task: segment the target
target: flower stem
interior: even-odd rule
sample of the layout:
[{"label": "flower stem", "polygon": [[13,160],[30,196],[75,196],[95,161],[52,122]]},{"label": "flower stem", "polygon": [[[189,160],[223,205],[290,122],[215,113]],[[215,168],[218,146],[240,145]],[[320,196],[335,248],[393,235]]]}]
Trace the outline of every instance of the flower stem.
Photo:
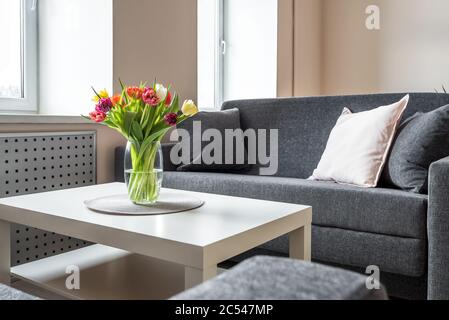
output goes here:
[{"label": "flower stem", "polygon": [[[155,168],[155,163],[159,155],[160,143],[157,141],[150,144],[143,150],[139,149],[137,144],[131,142],[130,154],[132,162],[132,170],[127,171],[128,177],[127,181],[128,183],[128,193],[131,201],[140,205],[148,205],[156,202],[159,196],[162,171]],[[143,156],[139,158],[138,155],[143,151]]]}]

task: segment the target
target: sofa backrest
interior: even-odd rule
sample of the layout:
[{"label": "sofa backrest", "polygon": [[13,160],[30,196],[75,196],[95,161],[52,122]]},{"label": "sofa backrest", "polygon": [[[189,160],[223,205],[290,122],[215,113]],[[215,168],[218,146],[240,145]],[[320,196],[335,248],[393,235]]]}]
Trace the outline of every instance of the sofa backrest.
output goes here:
[{"label": "sofa backrest", "polygon": [[[251,100],[228,101],[223,104],[222,109],[238,108],[240,112],[242,129],[279,129],[279,146],[278,155],[279,167],[277,176],[284,177],[309,178],[318,163],[325,148],[329,135],[344,107],[348,107],[354,112],[366,111],[381,106],[390,104],[400,100],[406,94],[376,94],[372,95],[334,96],[294,98]],[[425,93],[412,93],[410,97],[410,101],[403,119],[407,118],[417,112],[427,112],[433,110],[449,103],[449,94]],[[259,165],[255,165],[249,174],[257,174]]]}]

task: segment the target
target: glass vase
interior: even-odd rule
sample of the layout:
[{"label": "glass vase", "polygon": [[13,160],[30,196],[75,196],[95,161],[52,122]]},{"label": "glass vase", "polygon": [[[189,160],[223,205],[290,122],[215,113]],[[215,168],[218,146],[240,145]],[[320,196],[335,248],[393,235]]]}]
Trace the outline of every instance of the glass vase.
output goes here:
[{"label": "glass vase", "polygon": [[129,198],[134,204],[148,206],[156,203],[159,197],[163,178],[163,159],[160,141],[153,142],[147,145],[129,141],[128,142],[125,154],[125,162],[124,166],[125,172],[125,180]]}]

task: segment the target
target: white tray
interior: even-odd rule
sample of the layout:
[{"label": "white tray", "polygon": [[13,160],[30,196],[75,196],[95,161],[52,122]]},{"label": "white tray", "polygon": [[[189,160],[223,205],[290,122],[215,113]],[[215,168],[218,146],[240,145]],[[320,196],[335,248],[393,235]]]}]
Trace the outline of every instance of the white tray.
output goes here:
[{"label": "white tray", "polygon": [[85,206],[89,209],[96,212],[115,215],[130,215],[134,216],[139,215],[157,215],[178,213],[195,209],[203,205],[204,201],[192,196],[174,192],[166,193],[162,192],[159,199],[155,204],[148,206],[136,205],[130,201],[127,194],[112,195],[110,196],[84,201]]}]

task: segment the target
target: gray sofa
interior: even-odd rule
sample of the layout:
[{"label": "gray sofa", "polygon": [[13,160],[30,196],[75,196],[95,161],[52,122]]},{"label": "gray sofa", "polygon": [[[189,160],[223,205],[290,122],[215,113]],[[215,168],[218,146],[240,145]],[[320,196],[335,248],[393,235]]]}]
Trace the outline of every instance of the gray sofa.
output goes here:
[{"label": "gray sofa", "polygon": [[[370,265],[377,265],[381,271],[381,280],[392,296],[413,299],[449,299],[449,189],[449,159],[442,159],[431,166],[429,178],[429,195],[416,194],[383,186],[373,189],[366,189],[344,185],[306,180],[312,173],[319,161],[330,133],[344,106],[358,112],[399,101],[405,94],[344,96],[232,101],[224,103],[223,109],[239,108],[242,129],[279,129],[279,169],[276,176],[257,176],[258,164],[245,174],[232,174],[197,172],[177,172],[175,167],[169,160],[170,145],[164,146],[165,162],[164,187],[309,205],[313,208],[312,259],[316,261],[362,272]],[[427,112],[449,103],[449,94],[415,93],[410,95],[410,101],[404,119],[420,111]],[[288,251],[288,240],[284,237],[268,243],[244,256],[259,254],[286,255]],[[122,149],[117,151],[117,180],[123,180]],[[235,262],[242,258],[236,257]]]}]

